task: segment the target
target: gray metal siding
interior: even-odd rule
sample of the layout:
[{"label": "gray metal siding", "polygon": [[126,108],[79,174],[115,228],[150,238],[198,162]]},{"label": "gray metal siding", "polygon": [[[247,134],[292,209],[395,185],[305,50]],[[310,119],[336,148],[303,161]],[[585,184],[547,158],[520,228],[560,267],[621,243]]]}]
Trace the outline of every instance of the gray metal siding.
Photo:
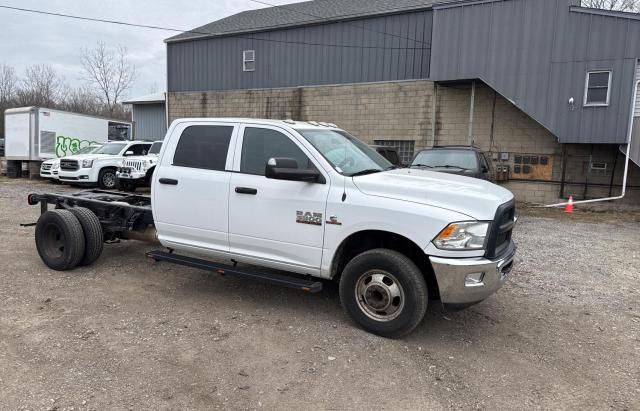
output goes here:
[{"label": "gray metal siding", "polygon": [[[292,28],[240,36],[223,37],[167,44],[168,74],[168,92],[264,88],[399,80],[425,78],[429,77],[432,11],[428,10],[335,23]],[[256,50],[256,70],[252,72],[242,72],[242,50]],[[352,48],[326,46],[326,44],[361,46]],[[399,37],[388,36],[381,32],[390,33]],[[295,44],[299,42],[310,43],[317,45]]]},{"label": "gray metal siding", "polygon": [[[432,55],[431,80],[443,81],[480,78],[553,133],[564,143],[626,143],[636,57],[640,57],[640,21],[625,15],[602,15],[580,9],[570,9],[568,0],[497,0],[435,7]],[[601,69],[612,70],[610,106],[606,107],[583,107],[584,91],[587,71]],[[568,102],[573,96],[576,109],[571,109]]]},{"label": "gray metal siding", "polygon": [[137,140],[149,140],[154,141],[164,139],[166,132],[166,118],[165,105],[161,103],[157,104],[141,104],[133,106],[134,137]]}]

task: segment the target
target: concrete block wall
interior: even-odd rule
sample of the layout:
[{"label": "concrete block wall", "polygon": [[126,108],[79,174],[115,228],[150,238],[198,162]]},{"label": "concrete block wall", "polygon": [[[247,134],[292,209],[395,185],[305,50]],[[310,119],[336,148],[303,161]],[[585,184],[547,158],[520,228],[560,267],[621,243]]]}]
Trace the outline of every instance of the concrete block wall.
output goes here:
[{"label": "concrete block wall", "polygon": [[[469,83],[454,85],[435,84],[426,80],[272,89],[169,93],[168,100],[169,119],[188,117],[242,117],[325,121],[334,123],[369,143],[375,140],[415,140],[415,151],[435,145],[458,144],[469,144],[469,116],[471,88]],[[476,86],[473,117],[472,140],[485,151],[515,153],[526,153],[555,156],[551,182],[523,181],[510,181],[502,184],[512,191],[520,201],[545,204],[558,202],[562,169],[562,146],[550,132],[507,100],[479,81]],[[567,182],[584,183],[588,161],[607,161],[612,166],[613,146],[568,145]],[[589,175],[589,182],[604,185],[588,187],[587,198],[608,196],[609,175]],[[568,184],[565,188],[565,195],[574,194],[576,198],[582,198],[585,184]],[[640,205],[640,188],[632,188],[627,203]],[[634,165],[631,172],[631,185],[640,186],[640,169]],[[618,158],[615,180],[620,185],[624,160]],[[614,188],[614,195],[618,194],[620,188]]]}]

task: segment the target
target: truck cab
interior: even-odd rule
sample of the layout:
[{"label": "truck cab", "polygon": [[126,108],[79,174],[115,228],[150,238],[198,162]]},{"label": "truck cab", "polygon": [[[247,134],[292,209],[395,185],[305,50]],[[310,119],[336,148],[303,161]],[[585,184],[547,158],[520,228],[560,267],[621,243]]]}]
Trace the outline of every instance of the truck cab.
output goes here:
[{"label": "truck cab", "polygon": [[[513,194],[487,181],[417,169],[397,169],[373,149],[344,131],[326,124],[301,122],[241,119],[182,119],[174,122],[168,131],[153,178],[152,189],[153,214],[159,241],[167,248],[197,253],[212,258],[249,263],[327,279],[343,276],[353,259],[364,253],[382,249],[382,253],[370,256],[372,260],[395,260],[396,255],[389,257],[385,250],[400,254],[416,267],[444,303],[455,307],[479,302],[501,286],[510,268],[515,250],[511,235],[515,213]],[[349,286],[358,290],[348,292],[359,297],[342,303],[354,307],[354,315],[362,321],[393,321],[399,308],[393,304],[404,304],[412,284],[399,285],[401,276],[381,274],[351,281]]]},{"label": "truck cab", "polygon": [[151,142],[139,141],[116,141],[106,143],[96,151],[89,153],[67,156],[60,159],[60,166],[58,177],[61,182],[80,184],[97,185],[103,189],[114,189],[116,186],[116,171],[123,158],[138,155],[146,155],[152,144]]}]

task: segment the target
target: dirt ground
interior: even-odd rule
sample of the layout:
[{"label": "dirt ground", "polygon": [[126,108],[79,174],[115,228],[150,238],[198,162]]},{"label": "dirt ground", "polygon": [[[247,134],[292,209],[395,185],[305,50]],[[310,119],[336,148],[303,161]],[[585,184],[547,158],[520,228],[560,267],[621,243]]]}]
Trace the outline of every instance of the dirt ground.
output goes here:
[{"label": "dirt ground", "polygon": [[26,205],[26,193],[61,190],[60,186],[1,178],[0,189],[0,408],[37,410],[134,409],[401,409],[640,409],[640,219],[635,214],[577,213],[570,217],[557,210],[522,209],[515,236],[520,251],[508,285],[486,301],[461,312],[443,312],[437,301],[431,304],[425,320],[413,334],[401,340],[388,340],[366,333],[350,322],[340,307],[336,286],[328,283],[320,294],[306,295],[296,291],[229,278],[164,263],[152,264],[143,257],[149,246],[134,242],[109,245],[96,265],[67,272],[49,271],[38,257],[33,238],[34,228],[18,225],[36,221],[40,208]]}]

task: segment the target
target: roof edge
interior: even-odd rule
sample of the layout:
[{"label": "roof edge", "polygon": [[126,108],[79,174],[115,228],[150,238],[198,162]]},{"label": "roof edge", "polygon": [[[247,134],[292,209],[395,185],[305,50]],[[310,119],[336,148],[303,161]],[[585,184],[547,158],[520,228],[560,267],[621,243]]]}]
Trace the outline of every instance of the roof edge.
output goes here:
[{"label": "roof edge", "polygon": [[[398,8],[383,10],[378,12],[354,14],[347,15],[330,18],[320,18],[307,20],[291,24],[283,24],[246,30],[207,34],[200,35],[197,32],[194,37],[186,38],[175,38],[181,35],[199,30],[197,28],[186,31],[182,33],[163,40],[165,44],[177,43],[215,38],[231,37],[246,34],[267,32],[290,28],[294,28],[326,24],[343,21],[358,20],[365,18],[376,17],[398,14],[408,12],[415,12],[429,10],[433,9],[433,4],[421,5],[410,8]],[[237,13],[227,17],[231,17],[241,13]]]},{"label": "roof edge", "polygon": [[593,14],[611,17],[631,19],[634,20],[640,20],[640,14],[638,13],[620,11],[591,8],[579,6],[570,6],[569,8],[571,12],[576,12],[580,13]]}]

